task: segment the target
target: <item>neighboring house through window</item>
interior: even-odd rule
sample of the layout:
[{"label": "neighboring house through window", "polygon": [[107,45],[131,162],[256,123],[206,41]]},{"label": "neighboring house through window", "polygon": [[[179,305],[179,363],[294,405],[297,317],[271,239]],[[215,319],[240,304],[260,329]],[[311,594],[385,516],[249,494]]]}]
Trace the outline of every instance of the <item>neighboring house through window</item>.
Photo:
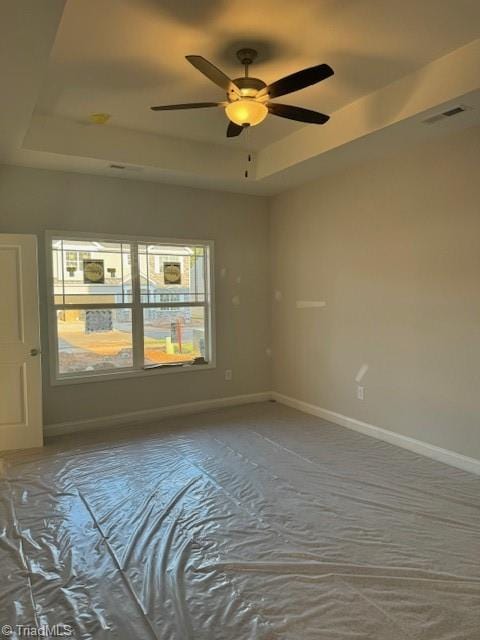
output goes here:
[{"label": "neighboring house through window", "polygon": [[211,289],[212,243],[207,241],[161,241],[111,236],[98,238],[93,235],[50,233],[49,237],[50,291],[50,328],[52,347],[52,378],[57,382],[149,373],[158,368],[214,366],[212,293]]}]

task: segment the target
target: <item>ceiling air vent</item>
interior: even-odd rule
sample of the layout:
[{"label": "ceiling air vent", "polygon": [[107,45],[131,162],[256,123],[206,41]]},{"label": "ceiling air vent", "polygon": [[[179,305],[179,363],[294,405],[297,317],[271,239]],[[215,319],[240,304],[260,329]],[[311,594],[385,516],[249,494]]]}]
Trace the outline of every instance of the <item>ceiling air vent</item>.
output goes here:
[{"label": "ceiling air vent", "polygon": [[439,121],[459,114],[463,112],[473,108],[463,105],[458,105],[438,114],[436,114],[422,121],[423,123],[428,124],[433,124]]},{"label": "ceiling air vent", "polygon": [[461,106],[458,106],[443,112],[442,116],[443,115],[449,117],[456,115],[461,112],[465,111],[465,107]]},{"label": "ceiling air vent", "polygon": [[109,163],[108,168],[119,171],[132,172],[140,172],[142,171],[142,167],[132,166],[114,163]]}]

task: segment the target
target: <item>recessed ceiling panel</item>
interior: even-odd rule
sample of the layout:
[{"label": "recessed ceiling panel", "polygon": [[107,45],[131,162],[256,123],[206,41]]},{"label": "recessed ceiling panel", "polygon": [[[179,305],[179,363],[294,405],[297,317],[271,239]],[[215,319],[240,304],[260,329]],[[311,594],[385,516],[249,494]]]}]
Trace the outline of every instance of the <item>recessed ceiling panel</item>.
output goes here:
[{"label": "recessed ceiling panel", "polygon": [[401,3],[379,0],[299,0],[281,3],[275,0],[108,0],[68,0],[37,106],[37,113],[84,121],[91,113],[112,113],[109,125],[177,137],[259,149],[305,125],[271,117],[239,139],[225,139],[227,120],[222,109],[154,113],[149,105],[203,101],[216,101],[224,98],[221,90],[211,83],[185,60],[186,54],[199,54],[209,59],[232,77],[242,76],[242,69],[235,57],[235,51],[241,46],[254,46],[259,52],[258,62],[251,68],[251,74],[269,82],[308,66],[326,62],[335,69],[335,76],[320,84],[288,96],[283,102],[331,113],[354,100],[407,74],[436,58],[478,37],[480,5],[476,0],[458,0],[454,3],[440,0],[407,0]]}]

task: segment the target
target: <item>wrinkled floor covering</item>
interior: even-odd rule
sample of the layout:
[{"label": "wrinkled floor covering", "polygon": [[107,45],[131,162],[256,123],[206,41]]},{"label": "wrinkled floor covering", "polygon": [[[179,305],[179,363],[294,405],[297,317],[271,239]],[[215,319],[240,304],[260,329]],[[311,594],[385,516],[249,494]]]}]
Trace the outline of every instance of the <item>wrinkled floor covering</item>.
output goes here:
[{"label": "wrinkled floor covering", "polygon": [[172,419],[151,426],[50,439],[47,448],[4,456],[1,483],[1,624],[71,624],[76,638],[107,638],[181,640],[269,639],[310,640],[360,639],[377,640],[478,640],[480,636],[480,478],[276,404],[267,403]]}]

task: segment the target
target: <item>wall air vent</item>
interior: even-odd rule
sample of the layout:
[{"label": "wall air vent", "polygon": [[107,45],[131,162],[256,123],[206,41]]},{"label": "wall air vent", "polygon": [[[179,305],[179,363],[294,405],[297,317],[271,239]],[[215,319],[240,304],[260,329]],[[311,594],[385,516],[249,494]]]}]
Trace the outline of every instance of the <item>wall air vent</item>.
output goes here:
[{"label": "wall air vent", "polygon": [[439,121],[459,114],[465,111],[473,109],[471,107],[463,105],[458,105],[447,110],[441,113],[433,115],[429,117],[422,121],[423,123],[428,124],[433,124]]}]

